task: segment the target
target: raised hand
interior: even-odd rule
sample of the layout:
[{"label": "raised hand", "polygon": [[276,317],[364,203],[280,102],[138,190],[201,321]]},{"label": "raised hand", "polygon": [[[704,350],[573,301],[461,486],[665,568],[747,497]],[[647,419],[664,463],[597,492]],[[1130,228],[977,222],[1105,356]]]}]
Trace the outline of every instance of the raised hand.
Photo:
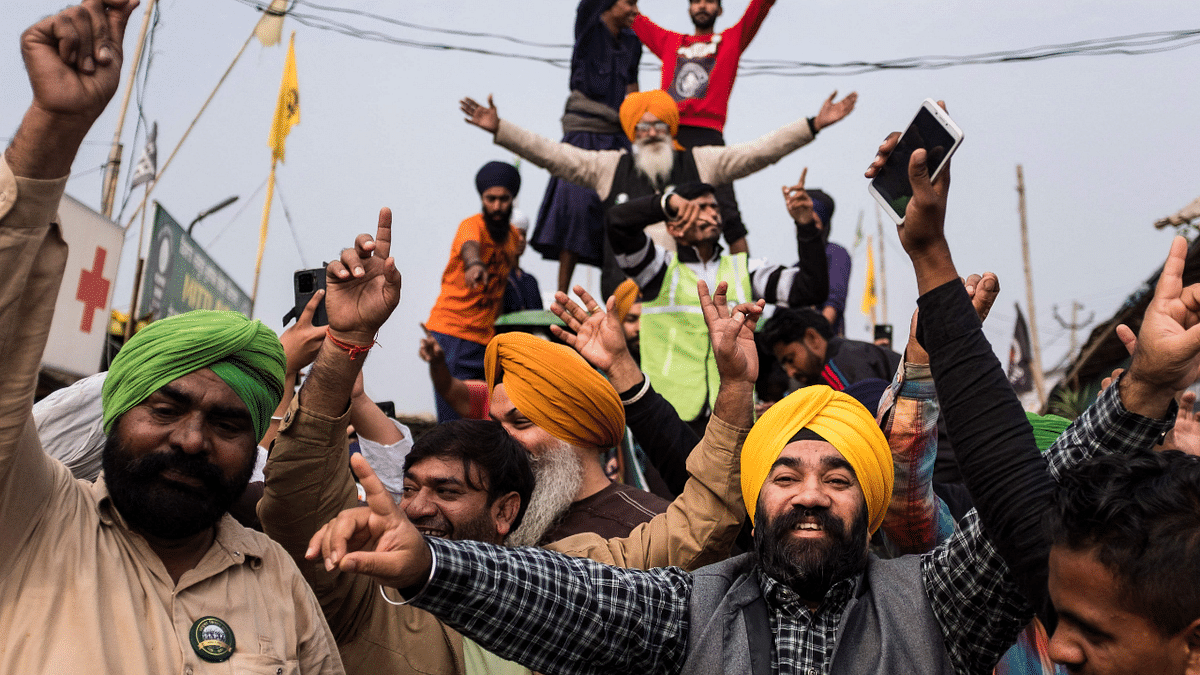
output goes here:
[{"label": "raised hand", "polygon": [[425,337],[420,340],[418,355],[424,362],[431,363],[435,361],[445,362],[445,356],[444,351],[423,322],[420,326],[424,332]]},{"label": "raised hand", "polygon": [[279,337],[284,349],[287,361],[286,370],[287,374],[296,374],[313,362],[316,358],[327,332],[326,326],[313,326],[312,320],[314,313],[326,294],[322,288],[316,291],[310,299],[296,322],[287,328]]},{"label": "raised hand", "polygon": [[355,238],[355,247],[343,250],[340,259],[330,262],[326,270],[326,306],[330,330],[337,333],[340,338],[359,345],[372,344],[378,331],[399,303],[402,277],[396,267],[394,258],[390,257],[392,213],[387,207],[380,210],[376,238],[364,233]]},{"label": "raised hand", "polygon": [[853,111],[857,100],[857,93],[853,92],[840,101],[834,102],[837,93],[836,89],[823,103],[819,112],[813,119],[813,125],[817,131],[829,126],[843,119]]},{"label": "raised hand", "polygon": [[460,108],[466,117],[465,121],[494,134],[498,130],[499,120],[498,111],[493,102],[493,97],[489,93],[488,100],[488,107],[484,107],[469,97],[466,97],[460,101]]},{"label": "raised hand", "polygon": [[1200,413],[1192,412],[1198,396],[1193,392],[1186,390],[1179,399],[1179,407],[1175,423],[1171,430],[1164,437],[1161,449],[1175,449],[1193,455],[1200,456]]},{"label": "raised hand", "polygon": [[609,298],[606,308],[601,308],[595,299],[580,286],[576,285],[573,290],[582,302],[582,307],[560,291],[555,293],[555,302],[550,306],[551,311],[563,321],[569,330],[556,326],[549,327],[553,334],[580,354],[589,364],[607,374],[612,370],[614,365],[624,359],[633,360],[628,350],[622,325],[615,311],[615,296]]},{"label": "raised hand", "polygon": [[54,115],[87,118],[89,124],[99,116],[118,87],[123,57],[122,45],[127,21],[138,4],[138,0],[85,0],[82,4],[64,10],[58,14],[44,19],[25,31],[21,38],[21,51],[34,93],[33,107]]},{"label": "raised hand", "polygon": [[327,571],[339,570],[372,576],[382,584],[396,588],[408,588],[428,578],[432,560],[429,548],[420,532],[414,527],[361,455],[351,456],[352,469],[366,492],[367,506],[345,510],[314,534],[305,555],[308,560],[323,559]]},{"label": "raised hand", "polygon": [[676,194],[670,194],[668,198],[667,205],[669,209],[674,211],[674,216],[668,215],[667,223],[669,227],[685,230],[695,223],[701,214],[701,208],[698,200],[688,200]]},{"label": "raised hand", "polygon": [[[1000,284],[997,276],[991,272],[986,272],[982,275],[972,274],[963,281],[966,291],[981,322],[985,321],[1000,291]],[[917,328],[919,311],[914,311],[911,321],[908,341],[904,354],[904,360],[908,363],[924,365],[929,363],[929,358],[927,353],[917,340]]]},{"label": "raised hand", "polygon": [[816,222],[812,199],[805,189],[807,166],[802,171],[798,184],[791,186],[784,186],[782,189],[786,207],[789,214],[795,223],[801,225],[809,225]]},{"label": "raised hand", "polygon": [[698,281],[697,288],[702,311],[708,329],[716,363],[722,384],[738,382],[754,385],[758,376],[758,358],[754,337],[755,326],[763,311],[765,300],[759,300],[754,303],[743,303],[731,309],[727,303],[726,296],[728,285],[725,281],[718,283],[715,294],[711,296],[705,281]]},{"label": "raised hand", "polygon": [[1127,347],[1134,346],[1133,358],[1124,382],[1133,379],[1149,388],[1158,388],[1168,397],[1195,382],[1200,371],[1200,284],[1183,288],[1182,279],[1188,242],[1183,237],[1175,237],[1156,286],[1155,294],[1146,311],[1141,328],[1135,341],[1128,340],[1129,332],[1127,328],[1122,338]]},{"label": "raised hand", "polygon": [[[904,222],[897,227],[902,245],[912,261],[917,275],[919,293],[923,294],[957,277],[944,234],[945,211],[950,184],[950,162],[946,162],[936,180],[932,179],[926,166],[927,152],[922,147],[914,150],[909,160],[908,173],[913,196],[907,204]],[[895,149],[901,136],[900,132],[892,132],[885,140],[865,173],[866,178],[874,178],[883,167],[888,157]],[[944,101],[938,104],[945,110]]]}]

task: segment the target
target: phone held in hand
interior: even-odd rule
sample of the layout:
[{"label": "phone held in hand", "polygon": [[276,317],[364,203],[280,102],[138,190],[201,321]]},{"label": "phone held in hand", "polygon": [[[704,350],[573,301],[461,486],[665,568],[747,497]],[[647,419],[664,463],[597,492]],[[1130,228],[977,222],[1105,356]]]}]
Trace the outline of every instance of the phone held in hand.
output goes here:
[{"label": "phone held in hand", "polygon": [[931,178],[936,178],[963,140],[964,134],[944,110],[932,99],[926,99],[881,169],[867,187],[870,193],[897,225],[903,223],[907,205],[913,194],[908,174],[909,160],[914,150],[925,147],[927,153],[926,163]]},{"label": "phone held in hand", "polygon": [[[294,273],[294,285],[295,303],[293,308],[284,319],[285,326],[291,317],[298,318],[302,313],[305,307],[315,293],[326,288],[326,272],[324,267],[304,270],[299,270]],[[328,318],[324,299],[322,299],[314,312],[312,323],[315,327],[328,325]]]}]

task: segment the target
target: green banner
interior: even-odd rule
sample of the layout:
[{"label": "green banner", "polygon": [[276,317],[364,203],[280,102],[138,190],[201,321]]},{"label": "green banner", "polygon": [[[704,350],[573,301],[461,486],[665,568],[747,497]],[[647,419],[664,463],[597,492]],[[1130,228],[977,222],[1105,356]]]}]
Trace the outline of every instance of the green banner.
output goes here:
[{"label": "green banner", "polygon": [[200,246],[156,201],[151,247],[145,263],[139,316],[153,315],[150,319],[155,320],[197,309],[237,311],[249,316],[251,308],[250,298]]}]

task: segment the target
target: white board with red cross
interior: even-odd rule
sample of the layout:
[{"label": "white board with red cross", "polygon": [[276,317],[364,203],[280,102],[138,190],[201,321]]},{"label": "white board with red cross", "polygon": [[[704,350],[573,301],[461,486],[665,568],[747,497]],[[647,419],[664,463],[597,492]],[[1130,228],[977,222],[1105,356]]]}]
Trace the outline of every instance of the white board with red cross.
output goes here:
[{"label": "white board with red cross", "polygon": [[69,254],[56,305],[50,336],[43,359],[43,365],[75,376],[86,376],[99,372],[109,321],[109,313],[124,237],[122,228],[72,197],[64,195],[59,207],[59,216],[64,238],[69,246]]}]

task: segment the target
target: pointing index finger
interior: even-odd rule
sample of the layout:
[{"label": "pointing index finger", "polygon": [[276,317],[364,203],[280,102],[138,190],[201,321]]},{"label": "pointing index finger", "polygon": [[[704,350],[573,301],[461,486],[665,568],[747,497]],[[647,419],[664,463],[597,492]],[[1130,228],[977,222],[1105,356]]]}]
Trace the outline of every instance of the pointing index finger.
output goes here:
[{"label": "pointing index finger", "polygon": [[797,187],[802,191],[805,187],[807,172],[807,167],[804,167],[800,176],[799,181]]},{"label": "pointing index finger", "polygon": [[377,232],[375,239],[375,256],[386,260],[390,256],[392,213],[389,207],[382,207],[379,213]]}]

